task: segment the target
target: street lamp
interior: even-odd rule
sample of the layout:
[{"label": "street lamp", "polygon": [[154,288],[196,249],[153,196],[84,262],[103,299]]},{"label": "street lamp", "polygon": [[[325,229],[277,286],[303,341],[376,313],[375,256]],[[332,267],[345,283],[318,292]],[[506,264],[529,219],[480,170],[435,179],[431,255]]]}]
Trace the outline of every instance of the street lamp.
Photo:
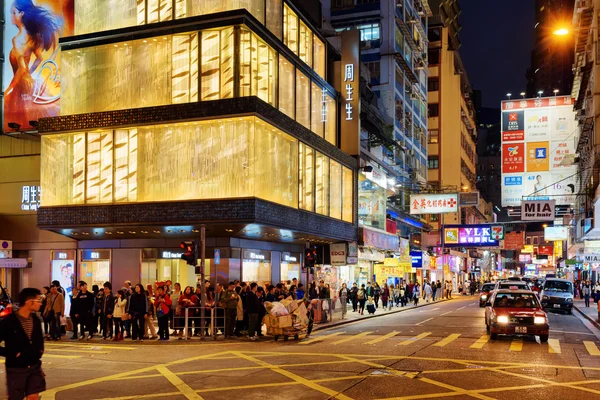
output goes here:
[{"label": "street lamp", "polygon": [[559,36],[564,36],[569,34],[571,32],[566,28],[560,28],[554,31],[553,30],[553,34]]},{"label": "street lamp", "polygon": [[525,98],[526,93],[525,92],[521,92],[520,95],[523,97],[521,98]]},{"label": "street lamp", "polygon": [[538,97],[541,97],[542,93],[543,95],[543,90],[541,90],[536,93],[538,93]]},{"label": "street lamp", "polygon": [[558,89],[554,89],[553,92],[555,96],[556,97],[559,92],[559,90]]},{"label": "street lamp", "polygon": [[506,94],[509,100],[511,99],[512,94],[510,93],[508,93]]}]

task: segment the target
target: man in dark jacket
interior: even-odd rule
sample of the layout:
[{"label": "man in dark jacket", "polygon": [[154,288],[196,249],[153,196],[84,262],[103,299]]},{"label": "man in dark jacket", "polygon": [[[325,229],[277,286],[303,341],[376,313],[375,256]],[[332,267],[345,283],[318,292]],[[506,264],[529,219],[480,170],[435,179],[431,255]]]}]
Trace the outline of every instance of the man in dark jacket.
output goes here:
[{"label": "man in dark jacket", "polygon": [[223,292],[220,298],[220,302],[219,306],[225,309],[225,338],[233,337],[233,333],[236,321],[236,314],[238,301],[241,301],[239,295],[234,291],[235,285],[233,282],[229,282],[227,290]]},{"label": "man in dark jacket", "polygon": [[113,324],[112,318],[114,311],[114,297],[112,294],[112,286],[110,282],[105,282],[103,286],[104,288],[104,296],[103,298],[101,318],[103,329],[103,340],[112,339],[113,333]]},{"label": "man in dark jacket", "polygon": [[38,399],[38,394],[46,390],[46,384],[41,365],[41,358],[44,352],[44,343],[40,319],[33,314],[39,311],[41,304],[41,292],[34,288],[24,288],[19,295],[20,309],[5,318],[0,322],[0,343],[4,342],[5,346],[0,348],[0,356],[5,357],[7,389],[8,399]]},{"label": "man in dark jacket", "polygon": [[259,329],[260,300],[257,296],[257,283],[253,282],[250,285],[250,290],[246,297],[246,310],[248,314],[249,324],[248,335],[251,340],[257,340],[257,332]]},{"label": "man in dark jacket", "polygon": [[85,339],[85,332],[87,329],[89,341],[93,337],[94,331],[93,323],[94,321],[93,313],[95,304],[95,296],[92,292],[88,291],[87,284],[85,281],[79,281],[79,287],[80,291],[73,303],[77,303],[76,308],[75,316],[77,320],[81,325],[81,335],[80,340]]}]

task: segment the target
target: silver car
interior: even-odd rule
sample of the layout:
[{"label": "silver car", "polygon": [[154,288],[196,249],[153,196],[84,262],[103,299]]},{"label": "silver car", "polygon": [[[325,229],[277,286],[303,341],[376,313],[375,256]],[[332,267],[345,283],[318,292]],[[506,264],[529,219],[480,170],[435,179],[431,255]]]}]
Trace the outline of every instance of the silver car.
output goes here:
[{"label": "silver car", "polygon": [[572,282],[564,279],[552,278],[548,278],[544,282],[540,296],[542,307],[549,310],[565,311],[569,314],[572,314],[572,310],[574,297],[574,287]]}]

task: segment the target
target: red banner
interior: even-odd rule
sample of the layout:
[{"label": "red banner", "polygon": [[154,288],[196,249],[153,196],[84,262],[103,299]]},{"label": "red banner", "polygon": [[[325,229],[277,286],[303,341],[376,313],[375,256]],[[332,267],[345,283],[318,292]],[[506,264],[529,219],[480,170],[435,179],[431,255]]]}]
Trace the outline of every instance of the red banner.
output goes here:
[{"label": "red banner", "polygon": [[502,173],[515,173],[524,172],[525,158],[525,148],[524,143],[513,143],[509,144],[502,144]]},{"label": "red banner", "polygon": [[504,245],[504,249],[518,251],[523,248],[524,242],[524,232],[509,232],[505,234]]},{"label": "red banner", "polygon": [[553,254],[553,246],[551,245],[548,245],[544,246],[538,246],[538,249],[537,254],[543,255],[547,255],[552,256]]}]

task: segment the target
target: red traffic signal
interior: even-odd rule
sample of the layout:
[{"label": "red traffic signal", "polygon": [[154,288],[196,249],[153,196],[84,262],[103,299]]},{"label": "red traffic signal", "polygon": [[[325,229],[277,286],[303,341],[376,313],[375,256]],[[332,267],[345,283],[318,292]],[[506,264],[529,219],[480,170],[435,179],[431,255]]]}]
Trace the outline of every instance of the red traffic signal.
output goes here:
[{"label": "red traffic signal", "polygon": [[182,241],[180,247],[185,251],[180,258],[186,261],[188,265],[197,266],[197,262],[198,258],[196,242],[192,241]]}]

